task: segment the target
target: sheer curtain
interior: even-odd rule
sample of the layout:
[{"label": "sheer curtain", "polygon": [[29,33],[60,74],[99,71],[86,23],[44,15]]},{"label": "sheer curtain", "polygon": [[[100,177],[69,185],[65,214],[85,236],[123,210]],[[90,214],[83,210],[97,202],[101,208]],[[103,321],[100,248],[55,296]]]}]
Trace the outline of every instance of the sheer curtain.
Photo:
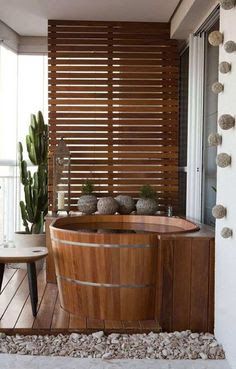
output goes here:
[{"label": "sheer curtain", "polygon": [[187,166],[187,198],[186,213],[187,217],[191,218],[197,221],[201,221],[202,183],[202,150],[204,110],[204,53],[205,39],[204,34],[198,36],[190,35],[189,44],[189,99],[188,104],[189,108],[188,115],[188,143]]}]

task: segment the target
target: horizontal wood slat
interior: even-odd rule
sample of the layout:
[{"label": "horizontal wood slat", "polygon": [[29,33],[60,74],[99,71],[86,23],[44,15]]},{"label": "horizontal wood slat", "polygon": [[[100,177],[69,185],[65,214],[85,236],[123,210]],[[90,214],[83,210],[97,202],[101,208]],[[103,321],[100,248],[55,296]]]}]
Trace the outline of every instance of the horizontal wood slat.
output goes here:
[{"label": "horizontal wood slat", "polygon": [[168,99],[171,92],[175,92],[177,97],[178,86],[176,85],[171,84],[167,86],[163,84],[159,86],[154,87],[146,86],[139,87],[139,86],[134,87],[132,86],[122,86],[118,85],[114,86],[113,84],[112,89],[109,85],[105,91],[104,90],[104,88],[96,85],[94,86],[77,86],[76,90],[74,86],[59,86],[55,84],[56,85],[50,85],[50,91],[53,92],[57,91],[58,92],[63,91],[61,92],[70,91],[76,91],[95,92],[110,92],[111,94],[116,92],[119,93],[123,92],[136,93],[153,93],[151,92],[157,93],[161,92],[164,94],[162,95],[163,99]]},{"label": "horizontal wood slat", "polygon": [[[169,23],[107,22],[51,20],[48,26],[49,138],[50,150],[56,146],[62,136],[65,140],[71,152],[71,177],[70,181],[72,210],[76,209],[77,202],[83,181],[88,178],[93,180],[96,193],[102,196],[124,193],[137,197],[140,187],[144,184],[152,184],[158,193],[160,211],[164,211],[170,203],[178,210],[178,85],[179,73],[177,43],[169,38]],[[49,163],[49,199],[51,205],[52,185],[52,167]],[[68,179],[65,174],[61,180],[61,186],[66,185]]]},{"label": "horizontal wood slat", "polygon": [[[81,58],[82,59],[71,59],[59,58],[58,57],[56,66],[67,65],[71,66],[76,65],[90,65],[88,66],[97,65],[107,65],[107,59],[91,59],[87,62]],[[157,67],[157,63],[156,60],[135,59],[131,58],[129,59],[131,60],[123,59],[115,59],[114,57],[113,63],[114,67],[119,66],[122,68],[122,66],[153,66]],[[169,67],[170,63],[169,59],[165,60],[161,60],[161,58],[160,57],[161,64],[163,67],[165,66]],[[172,59],[172,63],[170,64],[174,67],[178,67],[178,59]],[[53,68],[53,66],[49,66],[49,68]]]}]

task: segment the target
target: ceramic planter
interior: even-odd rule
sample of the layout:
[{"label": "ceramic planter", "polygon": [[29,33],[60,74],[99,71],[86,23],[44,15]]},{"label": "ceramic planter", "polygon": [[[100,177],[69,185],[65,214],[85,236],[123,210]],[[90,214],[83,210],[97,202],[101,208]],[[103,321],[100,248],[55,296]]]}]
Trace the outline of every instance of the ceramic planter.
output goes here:
[{"label": "ceramic planter", "polygon": [[153,215],[157,212],[158,208],[158,204],[156,200],[155,199],[145,198],[140,198],[137,202],[136,206],[137,212],[137,214],[142,215]]},{"label": "ceramic planter", "polygon": [[119,195],[114,199],[118,202],[119,206],[118,212],[121,214],[130,214],[131,212],[135,210],[135,203],[132,197],[125,195]]},{"label": "ceramic planter", "polygon": [[114,198],[110,197],[103,197],[105,198],[100,198],[98,201],[97,208],[99,213],[102,214],[110,215],[114,214],[118,211],[119,207],[119,205],[117,201]]},{"label": "ceramic planter", "polygon": [[97,210],[97,199],[95,195],[83,195],[79,198],[78,203],[78,210],[83,213],[86,214],[92,214],[96,212]]}]

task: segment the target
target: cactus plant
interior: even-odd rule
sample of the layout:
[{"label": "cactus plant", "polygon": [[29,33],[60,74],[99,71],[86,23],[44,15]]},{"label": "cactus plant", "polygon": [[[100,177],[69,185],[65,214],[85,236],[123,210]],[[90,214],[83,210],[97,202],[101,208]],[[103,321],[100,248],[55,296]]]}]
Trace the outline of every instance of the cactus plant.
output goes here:
[{"label": "cactus plant", "polygon": [[32,164],[36,166],[36,170],[33,174],[28,170],[26,161],[23,157],[23,147],[21,142],[18,143],[18,148],[20,175],[21,182],[24,187],[24,193],[25,201],[20,201],[21,216],[26,233],[42,233],[44,226],[44,217],[47,213],[48,209],[48,171],[47,167],[48,145],[48,126],[44,123],[43,114],[39,111],[37,117],[33,113],[31,116],[31,121],[29,129],[29,133],[26,137],[26,146],[29,158]]}]

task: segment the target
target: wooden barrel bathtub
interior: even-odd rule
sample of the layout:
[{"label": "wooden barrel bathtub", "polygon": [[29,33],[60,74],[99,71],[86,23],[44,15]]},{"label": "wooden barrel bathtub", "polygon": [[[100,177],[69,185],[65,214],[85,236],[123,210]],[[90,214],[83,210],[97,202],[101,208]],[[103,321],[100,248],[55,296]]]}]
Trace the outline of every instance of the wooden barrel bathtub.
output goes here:
[{"label": "wooden barrel bathtub", "polygon": [[156,303],[156,297],[160,275],[158,259],[158,239],[161,234],[169,235],[180,233],[197,231],[198,227],[189,221],[178,218],[172,218],[156,216],[120,215],[93,215],[89,216],[67,217],[55,220],[50,227],[51,238],[61,305],[67,312],[90,318],[108,320],[150,320],[155,319]]}]

